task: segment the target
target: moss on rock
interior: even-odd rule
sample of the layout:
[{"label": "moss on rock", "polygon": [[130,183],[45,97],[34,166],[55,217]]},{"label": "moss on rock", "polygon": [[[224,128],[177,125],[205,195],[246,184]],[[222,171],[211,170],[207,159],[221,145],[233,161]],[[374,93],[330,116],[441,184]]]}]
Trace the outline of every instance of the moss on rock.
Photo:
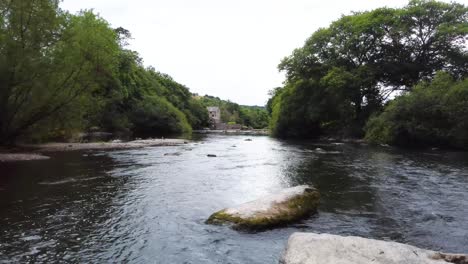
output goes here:
[{"label": "moss on rock", "polygon": [[[225,224],[231,224],[234,229],[249,231],[260,231],[285,225],[305,218],[311,214],[316,212],[319,204],[320,196],[317,190],[308,186],[300,186],[284,190],[279,195],[273,195],[242,205],[238,208],[224,209],[212,214],[205,223],[218,225]],[[262,208],[257,209],[252,206],[261,205],[269,201],[268,209]],[[248,206],[249,214],[244,212]],[[288,193],[290,190],[291,194]]]}]

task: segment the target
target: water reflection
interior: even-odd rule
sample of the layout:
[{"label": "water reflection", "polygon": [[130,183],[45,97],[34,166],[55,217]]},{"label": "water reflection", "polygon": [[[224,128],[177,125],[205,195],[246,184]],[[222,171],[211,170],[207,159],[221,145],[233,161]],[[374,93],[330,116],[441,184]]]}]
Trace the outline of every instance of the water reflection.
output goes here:
[{"label": "water reflection", "polygon": [[[465,190],[468,182],[466,154],[446,152],[410,152],[387,148],[378,148],[349,144],[320,144],[308,142],[285,142],[263,137],[254,137],[252,142],[241,136],[207,136],[187,145],[176,147],[161,147],[109,152],[79,152],[54,154],[51,160],[45,161],[0,164],[0,262],[46,262],[67,261],[90,262],[183,263],[276,263],[289,235],[296,231],[324,232],[355,235],[399,241],[434,250],[467,251],[468,239],[468,194]],[[320,190],[323,198],[319,214],[287,228],[252,234],[241,233],[222,227],[205,225],[204,220],[214,211],[251,200],[286,187],[300,184],[313,184]],[[217,158],[208,158],[207,154],[216,154]]]},{"label": "water reflection", "polygon": [[1,164],[0,186],[3,190],[0,194],[0,217],[1,221],[0,230],[2,234],[1,242],[2,257],[12,262],[23,262],[27,261],[38,262],[56,258],[65,259],[70,256],[70,252],[80,249],[86,249],[86,239],[94,232],[95,226],[104,220],[109,202],[108,198],[116,193],[121,186],[105,173],[106,167],[112,166],[112,160],[107,156],[97,157],[92,160],[79,153],[65,153],[67,154],[54,155],[53,159],[45,161],[22,162],[10,164]]}]

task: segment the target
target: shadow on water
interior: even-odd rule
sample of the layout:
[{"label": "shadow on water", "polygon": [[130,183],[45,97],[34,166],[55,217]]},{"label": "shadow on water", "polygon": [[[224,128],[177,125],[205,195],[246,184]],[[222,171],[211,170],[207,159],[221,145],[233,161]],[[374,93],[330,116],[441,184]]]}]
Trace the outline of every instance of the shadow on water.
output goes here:
[{"label": "shadow on water", "polygon": [[[466,153],[435,151],[410,151],[353,144],[278,141],[267,137],[209,135],[195,138],[190,144],[174,147],[152,147],[143,149],[102,152],[74,152],[53,154],[51,160],[0,164],[0,262],[104,262],[159,263],[276,263],[290,234],[299,231],[353,235],[403,242],[428,249],[461,252],[468,252],[468,191],[468,157]],[[288,227],[254,234],[239,233],[224,226],[204,225],[206,218],[215,211],[252,200],[287,187],[310,183],[320,190],[323,199],[318,214]],[[207,154],[216,154],[213,159]]]},{"label": "shadow on water", "polygon": [[[1,236],[0,245],[1,252],[0,262],[5,261],[14,263],[25,262],[48,262],[52,260],[80,260],[82,254],[94,255],[98,258],[109,254],[109,248],[118,249],[112,236],[98,231],[102,227],[106,230],[114,225],[113,216],[118,220],[119,209],[115,203],[125,199],[126,194],[131,186],[129,179],[114,177],[107,172],[116,165],[109,156],[96,153],[69,152],[71,153],[55,153],[50,160],[44,161],[20,162],[0,164],[0,232]],[[124,231],[116,230],[115,235],[125,236]]]}]

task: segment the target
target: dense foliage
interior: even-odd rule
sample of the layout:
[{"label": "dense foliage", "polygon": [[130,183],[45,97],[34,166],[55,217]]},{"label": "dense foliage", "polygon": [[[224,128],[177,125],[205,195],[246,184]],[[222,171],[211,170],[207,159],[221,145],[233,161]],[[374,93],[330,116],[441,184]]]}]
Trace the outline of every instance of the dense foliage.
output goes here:
[{"label": "dense foliage", "polygon": [[468,149],[468,79],[456,81],[449,74],[441,72],[437,74],[432,82],[425,81],[415,86],[412,92],[406,93],[392,101],[389,104],[381,114],[370,119],[367,125],[367,131],[366,138],[372,142],[397,145],[402,146],[424,146],[428,145],[444,147],[448,146],[456,148],[463,148]]},{"label": "dense foliage", "polygon": [[201,104],[207,107],[212,106],[216,106],[220,108],[221,114],[221,121],[225,123],[240,124],[246,127],[257,129],[263,129],[268,127],[269,121],[269,115],[265,107],[255,106],[247,106],[239,105],[230,101],[221,100],[220,98],[206,95],[202,97],[198,97]]},{"label": "dense foliage", "polygon": [[126,48],[130,33],[122,28],[113,29],[106,21],[89,10],[73,15],[59,9],[59,0],[16,1],[10,0],[0,1],[0,143],[11,143],[19,139],[47,140],[54,138],[66,138],[77,132],[96,127],[105,131],[120,133],[132,133],[137,136],[152,136],[184,133],[208,125],[208,113],[200,102],[194,99],[188,89],[167,75],[156,72],[153,68],[145,68],[137,53]]},{"label": "dense foliage", "polygon": [[385,102],[397,92],[411,92],[414,85],[424,80],[431,80],[438,71],[445,71],[458,81],[468,75],[468,56],[466,44],[468,32],[468,9],[463,5],[455,3],[446,3],[429,0],[411,0],[407,6],[398,9],[386,8],[344,16],[327,27],[317,31],[308,39],[303,47],[296,50],[279,65],[280,70],[286,71],[287,80],[284,87],[275,89],[267,106],[272,115],[271,128],[274,135],[281,137],[316,137],[326,134],[361,137],[365,134],[364,127],[370,116],[381,111]]}]

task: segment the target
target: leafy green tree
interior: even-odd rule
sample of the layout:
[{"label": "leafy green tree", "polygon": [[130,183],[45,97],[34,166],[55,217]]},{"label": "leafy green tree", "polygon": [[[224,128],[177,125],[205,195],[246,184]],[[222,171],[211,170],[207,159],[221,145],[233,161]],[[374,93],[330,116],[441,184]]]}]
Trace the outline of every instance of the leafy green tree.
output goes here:
[{"label": "leafy green tree", "polygon": [[250,106],[250,107],[245,106],[241,106],[240,109],[240,117],[244,125],[248,127],[251,127],[255,129],[261,129],[268,128],[269,122],[269,117],[268,113],[265,108],[261,107]]},{"label": "leafy green tree", "polygon": [[200,101],[193,98],[190,98],[189,102],[188,103],[188,108],[184,110],[184,112],[187,117],[188,121],[194,129],[201,129],[207,127],[209,127],[209,115],[207,109]]},{"label": "leafy green tree", "polygon": [[82,11],[75,15],[65,12],[59,8],[59,1],[51,0],[19,1],[6,0],[0,3],[0,144],[15,142],[18,138],[33,141],[70,138],[73,134],[96,127],[109,132],[141,136],[150,136],[189,133],[192,127],[199,128],[208,125],[208,115],[205,108],[193,98],[187,87],[176,82],[168,75],[157,72],[151,67],[145,68],[139,54],[126,48],[131,37],[130,31],[121,27],[114,29],[104,20],[90,11]]},{"label": "leafy green tree", "polygon": [[[152,67],[148,68],[144,67],[137,53],[124,49],[121,52],[118,74],[109,80],[107,84],[110,90],[117,91],[117,95],[105,100],[106,104],[105,111],[101,111],[96,123],[108,131],[117,132],[129,132],[135,136],[141,137],[164,136],[190,133],[191,129],[188,118],[194,122],[198,121],[197,116],[189,110],[191,97],[183,96],[178,95],[188,93],[188,89],[172,80],[170,77],[156,72]],[[100,94],[97,98],[108,98]]]},{"label": "leafy green tree", "polygon": [[190,134],[192,130],[186,119],[186,116],[178,109],[165,99],[157,96],[149,96],[138,102],[131,115],[131,120],[134,125],[135,136],[149,137],[159,135]]},{"label": "leafy green tree", "polygon": [[60,10],[58,6],[58,1],[44,0],[35,1],[2,1],[1,9],[2,17],[0,29],[0,35],[2,39],[0,50],[0,109],[0,142],[12,142],[41,122],[51,119],[56,115],[82,98],[87,96],[99,87],[100,81],[113,71],[114,58],[118,51],[118,46],[115,41],[116,37],[114,32],[105,21],[90,12],[83,12],[77,16],[72,16]]},{"label": "leafy green tree", "polygon": [[[363,126],[372,114],[381,110],[383,102],[396,91],[410,91],[413,86],[421,80],[432,79],[437,71],[444,70],[459,80],[467,75],[468,57],[466,49],[466,37],[468,33],[468,8],[463,5],[455,3],[446,3],[429,0],[411,0],[408,5],[400,9],[382,8],[367,12],[354,13],[339,19],[326,28],[319,29],[306,42],[304,47],[297,49],[280,63],[279,69],[285,71],[287,78],[285,92],[273,94],[284,98],[279,99],[273,98],[269,103],[269,108],[272,114],[272,128],[275,136],[314,137],[324,133],[329,133],[347,136],[363,136]],[[304,123],[297,119],[304,116]]]},{"label": "leafy green tree", "polygon": [[269,91],[269,95],[270,97],[267,102],[266,107],[267,113],[270,115],[272,115],[274,103],[276,98],[280,97],[283,90],[283,87],[277,87]]},{"label": "leafy green tree", "polygon": [[408,147],[433,146],[463,148],[468,148],[468,101],[468,79],[460,80],[455,80],[450,74],[440,71],[432,81],[424,81],[414,87],[412,91],[398,97],[389,104],[382,113],[370,119],[367,125],[366,139],[375,143],[389,144]]},{"label": "leafy green tree", "polygon": [[187,87],[174,81],[173,78],[168,75],[157,72],[150,68],[150,72],[152,75],[164,89],[162,91],[161,95],[168,99],[173,105],[184,112],[191,126],[198,129],[209,126],[209,118],[207,109],[199,102],[194,99],[191,93]]}]

